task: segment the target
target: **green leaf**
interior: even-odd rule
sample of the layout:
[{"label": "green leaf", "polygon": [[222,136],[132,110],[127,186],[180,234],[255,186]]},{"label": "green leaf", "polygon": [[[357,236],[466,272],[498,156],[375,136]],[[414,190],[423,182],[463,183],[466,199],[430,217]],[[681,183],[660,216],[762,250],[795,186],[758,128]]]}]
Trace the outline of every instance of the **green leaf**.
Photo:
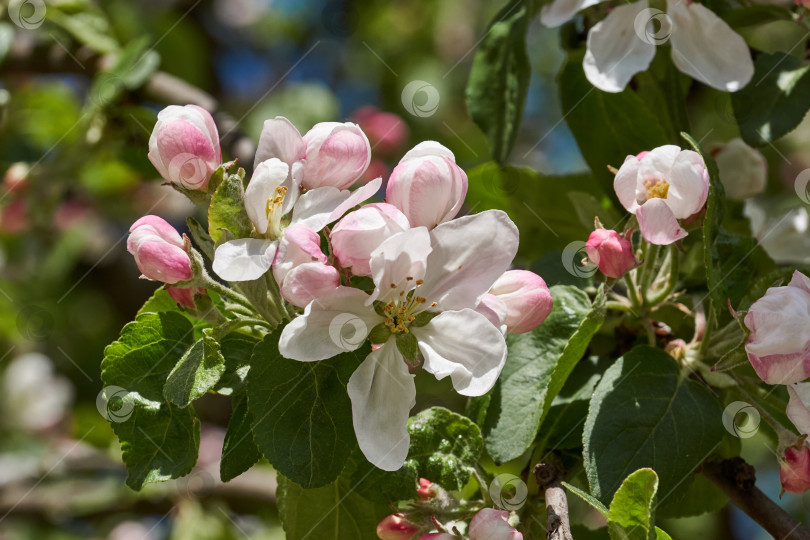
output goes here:
[{"label": "green leaf", "polygon": [[334,482],[322,487],[307,490],[283,475],[278,476],[278,509],[287,540],[330,540],[334,539],[377,540],[376,529],[377,523],[392,511],[389,504],[372,502],[358,494],[352,480],[356,465],[350,460],[340,475]]},{"label": "green leaf", "polygon": [[697,516],[718,511],[727,504],[728,499],[721,490],[702,474],[695,474],[675,490],[666,500],[662,500],[655,514],[660,518],[676,518]]},{"label": "green leaf", "polygon": [[199,442],[199,423],[191,407],[182,409],[164,401],[163,394],[164,381],[178,360],[193,342],[193,326],[183,315],[175,312],[162,313],[144,313],[123,328],[120,339],[107,347],[102,365],[102,379],[107,397],[116,396],[121,399],[121,408],[114,411],[108,408],[108,415],[114,431],[120,440],[123,460],[128,470],[127,485],[136,490],[141,489],[145,483],[163,481],[182,476],[189,473],[196,461]]},{"label": "green leaf", "polygon": [[180,312],[177,303],[168,293],[165,289],[165,287],[159,287],[153,294],[143,305],[136,314],[136,319],[142,315],[148,313],[173,312]]},{"label": "green leaf", "polygon": [[656,534],[654,525],[655,517],[656,496],[658,487],[658,477],[652,469],[644,468],[638,470],[631,474],[625,479],[613,498],[607,517],[609,534],[613,540],[655,540]]},{"label": "green leaf", "polygon": [[606,371],[594,392],[584,430],[584,463],[593,496],[604,502],[610,500],[627,474],[640,468],[649,467],[658,473],[663,501],[720,445],[724,431],[721,423],[722,409],[716,398],[702,385],[687,378],[688,374],[664,351],[646,346],[633,348]]},{"label": "green leaf", "polygon": [[215,392],[225,395],[233,395],[243,390],[245,386],[245,382],[250,366],[250,361],[255,345],[260,342],[259,338],[238,332],[231,332],[220,341],[221,353],[225,361],[225,371],[214,388]]},{"label": "green leaf", "polygon": [[491,392],[482,429],[488,452],[496,462],[506,462],[523,454],[533,442],[554,398],[558,394],[571,371],[583,355],[593,335],[601,326],[605,312],[605,296],[602,290],[593,305],[587,294],[572,286],[555,286],[550,289],[555,306],[546,321],[532,332],[507,337],[509,350],[507,360],[499,379]]},{"label": "green leaf", "polygon": [[224,441],[220,466],[220,476],[223,482],[227,482],[240,475],[246,471],[261,459],[262,455],[254,440],[251,428],[253,419],[248,408],[247,399],[244,393],[234,394],[232,403],[233,409],[232,415],[228,425]]},{"label": "green leaf", "polygon": [[605,189],[612,193],[613,176],[607,169],[608,164],[618,168],[626,157],[674,141],[668,141],[658,117],[651,112],[644,101],[629,88],[619,93],[607,93],[593,87],[586,78],[582,66],[582,53],[572,53],[561,70],[558,81],[563,115],[591,171]]},{"label": "green leaf", "polygon": [[742,138],[750,145],[757,147],[777,140],[797,127],[804,117],[810,103],[810,66],[804,65],[796,57],[782,53],[760,54],[754,64],[755,70],[751,83],[731,96],[733,109],[739,125]]},{"label": "green leaf", "polygon": [[467,107],[473,119],[486,135],[494,158],[499,163],[505,162],[516,140],[530,80],[530,65],[526,50],[526,35],[528,24],[528,9],[523,0],[513,0],[498,13],[478,47],[474,57],[466,90]]},{"label": "green leaf", "polygon": [[233,174],[227,176],[217,188],[212,197],[208,212],[209,234],[217,246],[223,239],[223,229],[228,231],[238,238],[249,237],[252,230],[252,224],[247,215],[244,205],[244,191],[243,182],[239,175]]},{"label": "green leaf", "polygon": [[446,489],[453,490],[461,489],[469,480],[471,472],[483,449],[483,443],[480,431],[477,425],[467,418],[441,407],[432,407],[410,418],[408,422],[408,429],[411,439],[409,453],[405,463],[406,467],[414,467],[420,476],[439,484]]},{"label": "green leaf", "polygon": [[350,401],[346,389],[348,380],[354,370],[370,352],[369,346],[325,360],[314,362],[301,362],[284,358],[278,352],[279,331],[269,335],[255,347],[247,380],[248,405],[253,418],[254,439],[264,455],[277,470],[292,480],[306,487],[322,486],[335,480],[340,473],[351,451],[356,447]]},{"label": "green leaf", "polygon": [[192,402],[213,388],[225,371],[225,361],[220,352],[220,345],[211,335],[211,329],[204,329],[203,337],[196,341],[184,354],[169,375],[166,381],[163,392],[168,401],[180,407],[186,407]]},{"label": "green leaf", "polygon": [[193,241],[200,250],[209,260],[213,260],[214,256],[215,246],[213,241],[208,232],[197,220],[192,217],[188,217],[186,222]]},{"label": "green leaf", "polygon": [[586,502],[602,514],[605,518],[607,518],[609,510],[603,503],[588,493],[568,483],[563,481],[562,484],[565,488],[573,493]]}]

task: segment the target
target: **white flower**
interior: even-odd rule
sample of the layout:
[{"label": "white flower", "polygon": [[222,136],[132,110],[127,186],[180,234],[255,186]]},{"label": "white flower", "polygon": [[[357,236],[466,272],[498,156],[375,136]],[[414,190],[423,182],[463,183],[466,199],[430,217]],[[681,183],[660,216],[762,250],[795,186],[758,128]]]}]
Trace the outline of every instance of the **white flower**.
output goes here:
[{"label": "white flower", "polygon": [[752,233],[757,239],[767,253],[778,265],[810,265],[810,215],[804,206],[798,206],[786,210],[780,201],[760,198],[746,200],[743,213],[749,220]]},{"label": "white flower", "polygon": [[[278,348],[285,357],[302,361],[322,360],[360,347],[369,335],[380,347],[370,353],[350,378],[348,390],[352,403],[354,427],[361,450],[374,465],[385,470],[398,470],[407,456],[409,441],[406,425],[410,410],[415,403],[415,385],[409,367],[417,358],[406,358],[402,351],[422,352],[424,369],[439,379],[449,376],[457,392],[467,396],[483,395],[494,385],[506,358],[506,343],[501,331],[474,309],[511,262],[517,251],[519,231],[503,211],[492,210],[441,224],[431,231],[422,226],[396,234],[385,241],[371,255],[370,266],[375,288],[371,295],[357,289],[342,287],[310,303],[303,314],[284,327]],[[343,339],[341,323],[351,323],[352,337]]]},{"label": "white flower", "polygon": [[329,223],[337,220],[348,210],[367,199],[379,190],[382,180],[378,178],[353,192],[332,187],[323,187],[310,190],[302,194],[299,185],[297,165],[292,167],[280,159],[273,157],[258,164],[245,192],[244,202],[246,211],[254,227],[254,237],[231,240],[217,247],[212,268],[221,278],[231,282],[256,280],[269,270],[274,260],[279,240],[287,226],[298,224],[317,232]]},{"label": "white flower", "polygon": [[[667,16],[672,26],[669,40],[672,51],[672,60],[680,71],[716,89],[732,92],[742,89],[750,80],[754,70],[750,52],[743,38],[714,13],[703,5],[685,0],[667,0]],[[656,41],[645,34],[647,23],[651,24],[647,0],[619,6],[612,10],[605,19],[594,25],[588,33],[586,54],[583,63],[585,74],[593,85],[606,92],[621,92],[635,74],[647,70],[655,55]],[[604,0],[555,0],[541,10],[541,21],[548,27],[558,26],[571,19],[579,11],[599,3]]]}]

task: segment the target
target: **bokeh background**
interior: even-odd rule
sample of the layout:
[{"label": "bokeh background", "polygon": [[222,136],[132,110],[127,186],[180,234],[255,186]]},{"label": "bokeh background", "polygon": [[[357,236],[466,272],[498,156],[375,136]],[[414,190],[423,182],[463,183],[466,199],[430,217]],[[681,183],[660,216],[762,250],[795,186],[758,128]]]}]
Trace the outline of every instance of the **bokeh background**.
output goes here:
[{"label": "bokeh background", "polygon": [[[210,95],[235,123],[233,134],[257,140],[263,120],[284,114],[303,132],[319,121],[358,121],[375,147],[369,177],[383,176],[417,142],[432,138],[452,149],[459,163],[468,170],[490,160],[485,138],[466,113],[464,92],[475,47],[501,2],[470,0],[195,0],[48,0],[44,22],[25,28],[14,22],[4,2],[0,26],[0,170],[5,171],[0,194],[0,536],[1,540],[104,538],[118,540],[284,538],[274,503],[275,478],[270,467],[262,464],[228,484],[219,483],[218,458],[230,409],[227,401],[210,395],[196,405],[203,421],[199,463],[190,477],[133,492],[126,487],[117,439],[97,407],[102,353],[157,285],[143,280],[125,248],[128,225],[147,212],[161,215],[182,230],[187,216],[198,211],[189,201],[164,185],[146,157],[148,139],[158,111],[172,100],[143,84],[159,69]],[[559,30],[546,29],[536,20],[528,33],[532,75],[521,131],[510,161],[548,175],[581,173],[587,169],[561,114],[554,78],[563,60]],[[763,151],[770,163],[770,181],[764,213],[769,219],[786,210],[800,213],[786,251],[797,259],[810,258],[806,210],[792,192],[796,175],[810,165],[810,126],[805,122],[797,131]],[[767,534],[741,513],[730,507],[710,515],[660,523],[675,538],[768,538]],[[694,134],[704,145],[737,137],[727,94],[700,87],[688,97]],[[743,455],[757,466],[760,487],[772,497],[779,496],[778,470],[766,439],[744,440]],[[530,184],[509,188],[479,183],[470,187],[468,211],[494,206],[506,197],[543,198]],[[742,32],[761,50],[789,50],[805,29],[777,24]],[[570,278],[560,267],[557,246],[536,241],[520,262],[538,268],[551,285]],[[806,522],[810,519],[810,495],[785,495],[779,503]],[[420,396],[422,403],[460,407],[437,385]],[[137,60],[116,69],[105,55],[122,51]],[[537,217],[554,233],[554,215]],[[175,96],[196,90],[172,87]],[[804,57],[804,44],[791,52]]]}]

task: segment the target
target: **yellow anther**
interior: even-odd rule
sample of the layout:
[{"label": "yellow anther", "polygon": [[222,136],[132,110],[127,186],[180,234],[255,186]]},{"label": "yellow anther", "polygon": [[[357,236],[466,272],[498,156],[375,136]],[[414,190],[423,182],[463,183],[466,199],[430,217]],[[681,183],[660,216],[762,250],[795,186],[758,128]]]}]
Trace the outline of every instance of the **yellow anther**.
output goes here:
[{"label": "yellow anther", "polygon": [[651,180],[645,181],[645,186],[647,193],[647,199],[657,198],[666,199],[670,185],[666,180],[662,179],[657,181]]},{"label": "yellow anther", "polygon": [[422,285],[424,282],[424,280],[418,279],[420,280],[416,280],[416,285]]}]

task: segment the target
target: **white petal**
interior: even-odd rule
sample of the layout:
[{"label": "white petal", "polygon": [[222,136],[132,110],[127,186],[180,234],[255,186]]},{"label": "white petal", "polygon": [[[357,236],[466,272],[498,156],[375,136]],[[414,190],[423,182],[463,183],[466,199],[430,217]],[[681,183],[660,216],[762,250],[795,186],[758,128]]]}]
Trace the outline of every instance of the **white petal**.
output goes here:
[{"label": "white petal", "polygon": [[654,58],[656,46],[640,38],[636,33],[635,22],[637,15],[648,7],[647,0],[617,7],[603,20],[596,24],[588,33],[586,54],[583,61],[583,67],[587,78],[596,87],[606,92],[621,92],[636,73],[646,70]]},{"label": "white petal", "polygon": [[504,335],[482,315],[470,309],[443,312],[434,318],[424,327],[412,327],[411,330],[418,340],[419,347],[425,359],[424,369],[440,379],[449,375],[456,391],[465,396],[477,396],[482,395],[491,389],[498,377],[506,359],[507,351]]},{"label": "white petal", "polygon": [[418,227],[391,236],[372,252],[369,263],[373,280],[375,284],[375,289],[368,301],[369,305],[376,300],[386,302],[398,297],[403,296],[416,287],[416,281],[424,279],[428,257],[431,251],[431,241],[430,234],[425,227]]},{"label": "white petal", "polygon": [[366,200],[379,190],[382,180],[378,178],[359,188],[354,191],[342,190],[332,187],[320,187],[308,191],[300,197],[293,211],[292,224],[301,224],[317,232],[324,228],[328,224],[338,219],[350,209]]},{"label": "white petal", "polygon": [[640,162],[635,156],[629,155],[616,174],[614,178],[614,190],[623,206],[631,213],[634,213],[638,207],[637,196],[637,191],[639,183],[639,178]]},{"label": "white petal", "polygon": [[556,27],[561,25],[573,18],[578,12],[586,8],[600,3],[603,0],[556,0],[544,6],[541,11],[540,21],[547,27]]},{"label": "white petal", "polygon": [[506,214],[499,210],[489,210],[470,216],[466,216],[441,224],[431,231],[432,252],[428,258],[425,282],[420,288],[419,295],[431,302],[437,302],[440,310],[474,308],[498,277],[511,266],[518,247],[518,229]]},{"label": "white petal", "polygon": [[658,245],[669,245],[687,236],[687,234],[681,227],[664,199],[656,198],[652,198],[639,207],[636,212],[640,231],[644,239],[653,244]]},{"label": "white petal", "polygon": [[810,435],[810,383],[805,382],[787,385],[789,396],[789,402],[786,411],[787,416],[801,434]]},{"label": "white petal", "polygon": [[397,349],[394,339],[389,339],[384,345],[369,355],[351,375],[347,388],[352,404],[353,424],[360,448],[367,459],[378,468],[388,471],[398,470],[403,464],[408,454],[410,438],[406,427],[410,411],[415,404],[416,391],[414,381],[414,375],[410,374],[404,359]]},{"label": "white petal", "polygon": [[342,286],[312,301],[305,309],[304,314],[294,319],[284,328],[279,341],[279,353],[288,358],[301,361],[313,361],[326,359],[348,351],[355,350],[360,347],[373,327],[382,322],[383,318],[376,314],[371,307],[366,306],[367,294],[361,290]]},{"label": "white petal", "polygon": [[273,158],[260,163],[256,168],[245,191],[245,208],[249,218],[259,232],[265,234],[268,225],[267,210],[267,201],[275,196],[276,187],[283,186],[288,188],[282,207],[282,213],[286,213],[287,209],[292,207],[297,197],[297,189],[293,189],[291,182],[288,178],[289,174],[289,166],[277,158]]},{"label": "white petal", "polygon": [[451,150],[436,141],[423,141],[407,152],[400,161],[401,163],[414,158],[429,156],[433,156],[446,157],[455,162],[455,157]]},{"label": "white petal", "polygon": [[261,162],[271,158],[277,158],[290,166],[296,162],[304,159],[306,155],[306,144],[297,129],[287,118],[279,116],[273,119],[265,120],[257,148],[254,165],[255,168]]},{"label": "white petal", "polygon": [[685,219],[700,211],[708,198],[709,184],[708,174],[702,158],[695,151],[685,150],[679,153],[672,166],[668,180],[670,185],[666,201],[676,218]]},{"label": "white petal", "polygon": [[656,180],[662,178],[666,179],[676,159],[682,150],[681,148],[675,145],[665,145],[653,149],[645,154],[640,161],[641,165],[640,171],[643,178]]},{"label": "white petal", "polygon": [[701,4],[679,0],[667,0],[667,11],[673,22],[673,30],[670,40],[672,47],[672,59],[679,70],[716,89],[733,92],[743,88],[753,76],[754,68],[749,49],[743,38],[713,12]]},{"label": "white petal", "polygon": [[233,282],[257,280],[270,269],[277,249],[277,242],[263,239],[243,238],[225,242],[216,249],[212,266],[213,271],[222,279]]}]

